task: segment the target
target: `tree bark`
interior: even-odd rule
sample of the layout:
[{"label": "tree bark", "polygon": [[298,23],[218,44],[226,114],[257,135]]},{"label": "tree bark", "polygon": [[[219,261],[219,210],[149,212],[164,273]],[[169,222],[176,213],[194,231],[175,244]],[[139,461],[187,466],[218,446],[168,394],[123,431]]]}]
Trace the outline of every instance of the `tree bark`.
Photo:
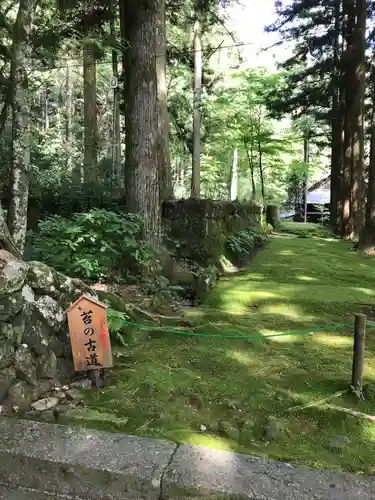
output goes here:
[{"label": "tree bark", "polygon": [[48,85],[47,83],[47,88],[45,89],[44,96],[44,131],[46,132],[48,131],[50,127],[49,114],[49,92]]},{"label": "tree bark", "polygon": [[[125,22],[127,9],[126,2],[123,0],[119,2],[120,31],[121,51],[121,57],[122,69],[120,77],[124,87],[124,94],[125,96],[126,74],[126,54],[128,45],[127,38]],[[124,165],[122,165],[121,171],[124,183],[126,179],[126,171],[125,173],[126,165],[126,160]],[[123,119],[125,122],[125,132],[126,130],[126,110],[123,113]],[[126,107],[126,102],[125,104],[125,109]]]},{"label": "tree bark", "polygon": [[[112,180],[114,185],[116,186],[120,185],[122,179],[121,164],[121,137],[120,114],[120,94],[118,86],[113,89],[113,109],[112,132]],[[112,42],[115,46],[117,40],[115,23],[117,18],[117,10],[113,0],[110,0],[111,19],[110,20],[110,30]],[[112,50],[112,72],[115,77],[119,78],[118,63],[118,56],[117,51],[114,47]]]},{"label": "tree bark", "polygon": [[264,210],[265,204],[265,192],[264,173],[262,159],[262,150],[261,143],[258,136],[258,161],[260,178],[261,186],[261,192],[263,208]]},{"label": "tree bark", "polygon": [[370,157],[368,177],[367,199],[366,203],[365,220],[365,226],[363,231],[362,231],[359,243],[359,248],[366,251],[374,249],[375,245],[375,67],[373,64],[371,73],[372,85],[372,110],[371,129],[370,152]]},{"label": "tree bark", "polygon": [[156,52],[158,43],[158,30],[161,20],[161,9],[163,0],[126,0],[123,14],[126,18],[123,19],[126,35],[129,45],[125,54],[126,63],[125,70],[126,76],[125,80],[126,126],[126,149],[125,188],[126,204],[129,212],[140,214],[144,220],[144,229],[145,237],[149,238],[155,246],[159,243],[160,235],[160,220],[159,183],[158,168],[160,160],[160,148],[162,131],[159,127],[159,112]]},{"label": "tree bark", "polygon": [[341,73],[340,60],[341,53],[340,46],[340,30],[341,24],[340,20],[341,10],[341,0],[335,0],[334,8],[335,35],[333,49],[334,65],[332,77],[332,105],[331,128],[331,164],[330,187],[330,221],[332,229],[336,232],[340,231],[341,223],[341,210],[342,158],[342,126],[343,126],[341,114],[340,101]]},{"label": "tree bark", "polygon": [[122,0],[119,3],[120,28],[121,50],[122,68],[122,72],[121,76],[123,81],[125,82],[126,55],[126,51],[128,47],[128,43],[126,35],[126,28],[125,24],[126,14],[127,8],[126,1]]},{"label": "tree bark", "polygon": [[307,221],[307,213],[308,185],[308,179],[309,175],[308,168],[310,156],[309,145],[310,147],[309,132],[305,132],[303,141],[304,147],[304,154],[305,172],[303,182],[303,199],[304,203],[303,208],[304,213],[303,218],[305,224]]},{"label": "tree bark", "polygon": [[352,170],[353,160],[352,148],[353,136],[353,125],[351,121],[352,117],[353,103],[353,67],[354,63],[353,56],[353,37],[355,18],[355,10],[353,7],[354,0],[349,0],[343,4],[343,13],[344,17],[343,26],[343,38],[345,46],[342,60],[343,66],[343,78],[345,101],[345,106],[343,156],[342,196],[342,227],[341,234],[346,239],[351,237],[353,229],[353,224],[351,206]]},{"label": "tree bark", "polygon": [[229,189],[229,200],[233,201],[238,199],[238,151],[236,148],[233,153],[233,158],[231,164],[230,170]]},{"label": "tree bark", "polygon": [[157,31],[157,52],[156,56],[157,70],[157,86],[159,110],[159,127],[161,131],[161,143],[159,147],[159,191],[160,201],[170,200],[174,198],[170,157],[169,148],[169,121],[167,101],[167,74],[166,39],[165,8],[165,0],[161,1],[161,8],[160,19]]},{"label": "tree bark", "polygon": [[343,236],[357,241],[364,228],[365,214],[364,155],[364,97],[365,63],[366,0],[351,0],[345,3],[347,18],[347,25],[346,38],[347,42],[345,64],[346,117],[344,147],[344,213]]},{"label": "tree bark", "polygon": [[97,182],[98,178],[98,134],[97,111],[96,80],[96,58],[94,52],[94,48],[91,42],[87,42],[84,46],[83,51],[83,66],[84,88],[84,177],[84,183],[91,183]]},{"label": "tree bark", "polygon": [[363,231],[365,222],[365,193],[364,170],[364,105],[365,83],[365,60],[366,38],[365,32],[366,28],[366,22],[367,0],[356,0],[356,21],[354,38],[355,56],[355,60],[353,80],[355,90],[353,108],[353,163],[352,186],[352,208],[354,228],[354,232],[353,239],[357,240]]},{"label": "tree bark", "polygon": [[255,200],[256,194],[256,188],[254,174],[254,167],[253,146],[253,137],[251,137],[250,148],[250,153],[249,150],[249,145],[247,140],[244,136],[244,146],[246,151],[249,167],[251,179],[252,191],[252,200]]},{"label": "tree bark", "polygon": [[73,123],[74,107],[73,98],[74,88],[73,84],[72,67],[68,58],[66,69],[66,91],[65,114],[65,147],[67,158],[67,165],[69,170],[73,175]]},{"label": "tree bark", "polygon": [[28,172],[30,161],[30,140],[28,80],[26,65],[29,59],[29,39],[33,13],[35,8],[36,0],[20,0],[18,12],[13,33],[11,69],[12,103],[12,157],[11,192],[8,215],[8,224],[10,233],[16,246],[22,255],[24,249],[27,226],[27,216],[29,183]]},{"label": "tree bark", "polygon": [[193,45],[194,51],[194,79],[193,102],[193,148],[192,171],[191,198],[200,198],[200,166],[201,144],[201,103],[202,81],[202,54],[201,31],[200,22],[196,20],[194,28],[194,41]]}]

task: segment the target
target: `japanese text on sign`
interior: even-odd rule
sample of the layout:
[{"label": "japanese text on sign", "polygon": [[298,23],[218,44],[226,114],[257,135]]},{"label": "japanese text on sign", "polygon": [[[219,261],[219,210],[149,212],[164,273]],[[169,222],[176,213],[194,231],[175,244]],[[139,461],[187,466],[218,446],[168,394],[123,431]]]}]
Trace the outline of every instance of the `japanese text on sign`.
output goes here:
[{"label": "japanese text on sign", "polygon": [[106,305],[99,302],[86,296],[81,296],[75,303],[71,305],[67,312],[70,336],[75,370],[80,371],[95,369],[106,368],[113,366],[112,356],[106,314]]}]

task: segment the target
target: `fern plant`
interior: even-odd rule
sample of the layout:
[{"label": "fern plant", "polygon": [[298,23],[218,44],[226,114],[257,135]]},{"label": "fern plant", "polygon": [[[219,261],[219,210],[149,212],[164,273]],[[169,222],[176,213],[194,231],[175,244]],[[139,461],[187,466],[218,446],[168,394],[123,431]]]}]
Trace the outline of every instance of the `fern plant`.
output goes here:
[{"label": "fern plant", "polygon": [[266,236],[264,232],[260,229],[256,228],[251,228],[251,229],[239,231],[230,236],[227,241],[227,245],[230,252],[231,253],[236,256],[240,256],[250,254],[255,248],[264,244],[266,240]]},{"label": "fern plant", "polygon": [[115,342],[113,343],[119,344],[123,346],[127,346],[127,343],[122,332],[123,328],[124,328],[125,322],[129,320],[129,316],[125,313],[110,308],[107,310],[107,314],[108,328],[110,333],[111,339]]}]

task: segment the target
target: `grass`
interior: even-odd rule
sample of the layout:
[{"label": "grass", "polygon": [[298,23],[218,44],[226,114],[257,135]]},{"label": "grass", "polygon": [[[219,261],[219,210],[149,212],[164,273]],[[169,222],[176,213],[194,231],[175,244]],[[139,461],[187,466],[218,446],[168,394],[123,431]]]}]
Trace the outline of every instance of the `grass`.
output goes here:
[{"label": "grass", "polygon": [[[135,434],[167,438],[179,442],[187,442],[286,460],[296,463],[375,474],[375,423],[352,412],[354,410],[369,415],[375,414],[375,390],[371,390],[375,376],[375,329],[368,330],[366,358],[366,380],[374,397],[367,401],[358,401],[352,396],[335,394],[346,389],[350,378],[352,347],[352,327],[323,331],[310,335],[295,335],[264,339],[263,336],[280,332],[351,322],[355,312],[366,312],[373,321],[372,311],[375,300],[375,261],[370,257],[350,251],[350,244],[332,238],[321,226],[285,224],[280,234],[272,237],[269,247],[260,253],[245,271],[220,282],[208,296],[203,307],[185,312],[197,331],[231,335],[260,335],[259,339],[224,340],[188,337],[154,332],[138,332],[138,339],[117,353],[115,368],[109,373],[107,388],[87,395],[87,407],[71,411],[65,418],[66,423]],[[317,405],[304,408],[293,407],[312,404]],[[317,403],[329,397],[328,404]]]}]

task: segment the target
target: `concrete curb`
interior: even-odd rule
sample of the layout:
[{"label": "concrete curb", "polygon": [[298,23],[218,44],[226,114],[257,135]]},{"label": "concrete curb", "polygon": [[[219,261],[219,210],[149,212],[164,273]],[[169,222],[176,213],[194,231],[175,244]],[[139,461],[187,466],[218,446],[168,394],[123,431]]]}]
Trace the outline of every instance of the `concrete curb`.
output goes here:
[{"label": "concrete curb", "polygon": [[0,420],[0,483],[15,487],[29,488],[35,491],[52,493],[72,498],[76,497],[89,500],[109,500],[138,499],[157,500],[160,496],[162,474],[176,448],[175,444],[166,441],[135,437],[118,434],[76,429],[50,424],[21,420],[4,419]]},{"label": "concrete curb", "polygon": [[351,475],[301,467],[296,467],[284,462],[271,461],[246,455],[194,446],[180,446],[174,455],[172,463],[165,471],[162,484],[163,499],[175,499],[182,500],[194,498],[216,499],[220,498],[248,500],[375,500],[375,477],[367,480]]},{"label": "concrete curb", "polygon": [[[29,421],[0,418],[0,498],[39,500],[48,500],[55,498],[90,500],[170,500],[226,499],[251,500],[373,500],[375,496],[375,478],[366,479],[350,475],[292,466],[286,463],[270,461],[239,454],[193,446],[179,446],[171,442],[67,427]],[[11,493],[8,489],[21,488],[19,495],[15,492]]]}]

